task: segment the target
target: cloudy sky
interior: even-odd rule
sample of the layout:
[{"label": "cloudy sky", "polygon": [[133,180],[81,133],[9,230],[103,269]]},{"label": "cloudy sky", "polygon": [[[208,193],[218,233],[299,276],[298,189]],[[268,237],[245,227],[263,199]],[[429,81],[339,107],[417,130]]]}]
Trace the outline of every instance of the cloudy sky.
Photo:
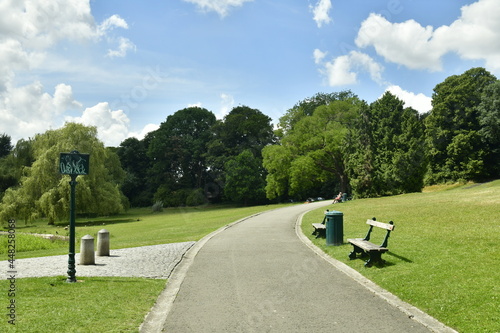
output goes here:
[{"label": "cloudy sky", "polygon": [[100,138],[108,145],[118,146],[128,136],[140,137],[154,129],[171,114],[186,107],[196,105],[206,108],[221,118],[234,106],[245,105],[258,109],[276,121],[296,103],[319,92],[334,92],[349,89],[371,104],[388,89],[420,112],[429,110],[433,87],[447,77],[481,65],[500,78],[500,6],[497,0],[349,0],[151,0],[147,1],[125,0],[116,1],[90,0],[0,0],[0,132],[10,135],[14,141],[63,126],[64,122],[71,121],[97,126]]}]

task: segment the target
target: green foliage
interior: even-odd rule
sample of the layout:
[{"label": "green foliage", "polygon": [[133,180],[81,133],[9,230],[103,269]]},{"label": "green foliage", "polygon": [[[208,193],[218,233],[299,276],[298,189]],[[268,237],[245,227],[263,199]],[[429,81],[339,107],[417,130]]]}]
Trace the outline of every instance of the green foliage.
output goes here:
[{"label": "green foliage", "polygon": [[[63,240],[58,238],[48,239],[38,236],[31,235],[20,233],[16,233],[16,252],[28,252],[32,251],[39,250],[55,249],[63,247],[68,247],[68,241]],[[3,235],[3,233],[0,237],[0,254],[6,254],[8,247],[8,235]]]},{"label": "green foliage", "polygon": [[[428,148],[429,166],[426,182],[430,184],[449,181],[466,180],[478,180],[489,176],[485,162],[485,156],[489,155],[488,148],[484,146],[478,133],[481,129],[479,113],[479,107],[485,88],[497,81],[495,77],[483,68],[473,68],[460,75],[451,76],[435,87],[432,102],[433,108],[426,120],[426,140]],[[483,118],[489,113],[487,104],[483,104],[482,110]]]},{"label": "green foliage", "polygon": [[152,212],[158,213],[156,212],[162,212],[163,210],[163,202],[159,201],[157,201],[153,204],[152,208]]},{"label": "green foliage", "polygon": [[[335,99],[328,104],[319,106],[309,115],[298,116],[297,109],[292,109],[282,120],[282,124],[286,123],[287,129],[283,134],[279,145],[266,147],[263,151],[264,160],[263,164],[269,173],[267,177],[268,182],[266,188],[267,197],[271,199],[282,196],[294,196],[301,198],[312,196],[324,196],[332,195],[334,188],[329,188],[326,193],[320,193],[323,185],[333,179],[337,184],[339,190],[346,192],[348,188],[348,181],[344,164],[345,158],[343,145],[349,128],[355,121],[364,103],[356,98],[338,100]],[[306,103],[302,103],[301,109],[306,109]]]},{"label": "green foliage", "polygon": [[[207,144],[213,136],[212,127],[216,121],[215,115],[206,109],[195,107],[191,107],[178,111],[167,118],[166,122],[162,123],[159,129],[151,135],[147,154],[152,162],[150,177],[150,182],[156,186],[153,190],[156,200],[160,200],[169,206],[177,205],[184,206],[190,190],[194,188],[203,188],[211,180],[208,170],[206,158]],[[171,191],[171,196],[166,192]]]},{"label": "green foliage", "polygon": [[0,159],[10,154],[10,153],[13,148],[12,144],[11,143],[11,138],[9,135],[5,134],[0,134]]},{"label": "green foliage", "polygon": [[59,153],[76,150],[90,154],[90,175],[79,176],[76,194],[77,208],[77,213],[92,213],[100,215],[116,214],[122,211],[124,207],[123,198],[119,190],[120,181],[123,176],[118,160],[112,151],[105,149],[103,144],[97,138],[97,132],[96,128],[68,122],[64,127],[58,130],[50,130],[43,134],[38,134],[33,141],[32,147],[35,160],[31,167],[25,167],[20,187],[15,189],[11,188],[7,190],[0,206],[0,220],[4,221],[12,217],[28,220],[41,217],[47,217],[50,223],[67,218],[69,210],[69,176],[62,176],[59,172]]},{"label": "green foliage", "polygon": [[148,146],[146,140],[139,140],[136,138],[128,138],[121,143],[117,150],[117,154],[120,160],[122,166],[125,171],[125,177],[122,183],[121,189],[124,195],[129,199],[131,206],[136,207],[145,207],[151,205],[153,195],[151,187],[152,187],[148,174],[151,164],[149,157],[147,155]]},{"label": "green foliage", "polygon": [[487,148],[484,158],[485,176],[492,179],[500,178],[500,81],[498,81],[486,87],[482,96],[481,101],[478,107],[479,123],[481,128],[478,132],[482,142]]},{"label": "green foliage", "polygon": [[288,149],[282,145],[268,145],[262,150],[263,160],[263,166],[267,171],[268,173],[266,177],[266,197],[271,200],[277,198],[285,198],[289,196],[289,172],[292,161],[292,156]]},{"label": "green foliage", "polygon": [[363,108],[362,113],[353,129],[349,134],[346,141],[345,152],[347,156],[347,166],[353,193],[358,197],[370,197],[384,195],[390,195],[420,191],[423,185],[423,179],[425,171],[425,160],[423,124],[415,110],[403,107],[403,102],[387,91],[381,98],[373,103],[367,108]]},{"label": "green foliage", "polygon": [[265,178],[261,160],[253,155],[253,153],[249,150],[245,150],[237,156],[231,159],[225,164],[226,176],[226,182],[224,192],[225,196],[231,201],[245,204],[261,202],[265,200]]},{"label": "green foliage", "polygon": [[20,182],[25,167],[30,167],[34,160],[32,149],[32,144],[31,140],[26,141],[21,139],[17,143],[15,147],[11,150],[9,154],[0,159],[0,202],[5,191],[9,188],[17,186]]},{"label": "green foliage", "polygon": [[190,207],[198,206],[203,205],[207,203],[207,199],[203,190],[204,189],[195,189],[190,192],[190,193],[186,199],[186,205]]},{"label": "green foliage", "polygon": [[318,93],[297,103],[297,104],[287,111],[285,115],[281,117],[279,123],[278,136],[281,137],[295,126],[295,124],[303,118],[313,114],[317,107],[330,104],[335,101],[345,101],[358,97],[350,91],[348,89],[347,91],[327,93]]}]

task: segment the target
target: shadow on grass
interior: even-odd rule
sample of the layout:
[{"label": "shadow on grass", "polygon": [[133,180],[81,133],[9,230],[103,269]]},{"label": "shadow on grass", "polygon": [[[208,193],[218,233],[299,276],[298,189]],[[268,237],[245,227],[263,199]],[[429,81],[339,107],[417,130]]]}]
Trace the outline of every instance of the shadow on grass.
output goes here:
[{"label": "shadow on grass", "polygon": [[413,261],[407,258],[396,254],[390,251],[385,254],[392,256],[401,260],[408,263],[413,263]]},{"label": "shadow on grass", "polygon": [[86,221],[80,220],[75,221],[75,225],[78,226],[89,226],[106,225],[122,223],[126,223],[137,222],[141,220],[138,218],[128,218],[126,219],[112,219],[94,220],[90,221],[90,220]]}]

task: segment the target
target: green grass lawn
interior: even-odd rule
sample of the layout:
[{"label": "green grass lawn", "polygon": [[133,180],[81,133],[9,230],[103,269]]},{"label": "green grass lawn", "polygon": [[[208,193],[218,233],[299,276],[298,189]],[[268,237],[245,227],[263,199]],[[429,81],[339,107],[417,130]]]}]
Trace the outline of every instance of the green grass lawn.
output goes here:
[{"label": "green grass lawn", "polygon": [[[344,213],[344,242],[349,238],[363,238],[368,230],[367,219],[375,217],[382,222],[394,221],[395,227],[388,244],[390,251],[381,257],[387,261],[386,266],[365,268],[363,259],[349,260],[348,255],[353,247],[349,244],[326,247],[324,239],[316,239],[310,236],[314,243],[330,255],[352,267],[377,284],[460,332],[500,332],[500,274],[499,263],[500,244],[500,180],[492,183],[430,188],[427,192],[372,199],[356,200],[327,207]],[[321,209],[309,213],[304,218],[302,228],[306,235],[310,235],[313,229],[310,223],[322,221],[325,211]],[[379,229],[372,232],[372,242],[381,244],[386,231]]]}]

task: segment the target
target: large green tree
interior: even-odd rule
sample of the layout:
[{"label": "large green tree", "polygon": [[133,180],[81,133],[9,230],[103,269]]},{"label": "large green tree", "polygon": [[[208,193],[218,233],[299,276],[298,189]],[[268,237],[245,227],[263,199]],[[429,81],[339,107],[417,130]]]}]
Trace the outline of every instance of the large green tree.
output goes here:
[{"label": "large green tree", "polygon": [[485,177],[487,173],[484,158],[488,154],[479,134],[481,127],[479,120],[479,106],[485,88],[497,81],[495,77],[483,68],[473,68],[460,75],[450,76],[434,88],[431,113],[426,119],[426,140],[428,149],[429,165],[427,176],[427,183],[431,184],[440,182],[466,180],[477,180]]},{"label": "large green tree", "polygon": [[151,163],[149,158],[147,155],[147,139],[141,140],[131,137],[133,138],[128,138],[121,143],[117,150],[117,153],[120,159],[121,164],[126,173],[124,181],[121,188],[124,195],[129,199],[131,206],[136,207],[141,207],[153,205],[153,194],[151,188],[151,182],[149,181],[148,174]]},{"label": "large green tree", "polygon": [[381,98],[374,102],[367,108],[363,108],[360,116],[357,120],[346,141],[345,150],[347,157],[348,171],[353,192],[359,197],[365,197],[397,194],[420,191],[423,185],[423,179],[425,171],[425,157],[423,124],[417,112],[410,108],[404,108],[404,102],[387,91]]},{"label": "large green tree", "polygon": [[217,193],[221,194],[224,193],[224,187],[228,170],[226,163],[247,150],[251,151],[255,158],[262,163],[262,150],[265,146],[275,143],[275,137],[271,118],[261,112],[260,110],[251,108],[247,106],[239,106],[234,108],[221,120],[214,126],[214,136],[208,146],[207,158],[209,162],[210,172],[212,180],[211,186],[215,198]]},{"label": "large green tree", "polygon": [[225,165],[226,173],[226,181],[224,191],[226,198],[230,201],[241,203],[245,205],[265,202],[266,197],[265,194],[265,170],[263,169],[261,159],[257,158],[250,150],[246,150],[227,161]]},{"label": "large green tree", "polygon": [[[279,145],[266,147],[263,152],[264,160],[264,165],[268,172],[266,192],[269,199],[286,195],[299,198],[321,195],[332,195],[339,190],[347,193],[349,185],[345,169],[344,161],[343,144],[348,128],[354,121],[363,102],[356,98],[351,98],[347,100],[336,100],[326,105],[318,106],[311,115],[303,117],[284,133]],[[328,193],[319,193],[322,189],[322,184],[338,184],[327,189]],[[283,167],[278,166],[283,162]]]},{"label": "large green tree", "polygon": [[481,127],[479,134],[486,150],[484,158],[485,172],[485,177],[496,179],[500,178],[500,81],[498,81],[486,87],[482,96],[481,101],[478,107],[478,111],[479,123]]},{"label": "large green tree", "polygon": [[213,137],[212,128],[216,121],[215,115],[206,109],[197,107],[190,107],[178,111],[172,115],[168,116],[166,121],[160,125],[160,128],[151,134],[149,139],[148,154],[152,164],[150,176],[153,183],[157,186],[155,190],[155,199],[161,201],[166,205],[174,206],[179,205],[184,205],[190,191],[197,191],[205,188],[210,179],[206,158],[207,144]]},{"label": "large green tree", "polygon": [[69,195],[70,191],[69,176],[64,176],[59,173],[59,153],[77,150],[82,153],[90,153],[90,171],[88,175],[77,177],[78,184],[76,192],[77,214],[90,214],[107,215],[122,212],[126,203],[126,199],[119,190],[119,186],[124,174],[120,166],[117,156],[110,150],[105,148],[102,142],[98,140],[96,128],[68,122],[63,128],[56,130],[50,130],[42,134],[37,134],[32,142],[33,154],[35,160],[31,166],[24,168],[24,175],[18,188],[11,188],[7,190],[0,205],[0,219],[4,221],[12,217],[17,218],[28,219],[47,217],[50,224],[57,220],[61,220],[69,216]]},{"label": "large green tree", "polygon": [[10,154],[10,153],[13,148],[11,141],[11,137],[9,135],[5,134],[1,134],[0,137],[0,158],[4,157]]},{"label": "large green tree", "polygon": [[293,128],[295,124],[303,118],[313,114],[317,107],[330,104],[332,102],[340,100],[343,101],[356,98],[355,94],[348,90],[345,91],[328,93],[318,93],[313,96],[300,101],[290,109],[280,118],[278,126],[279,128],[277,132],[280,137],[289,130]]}]

